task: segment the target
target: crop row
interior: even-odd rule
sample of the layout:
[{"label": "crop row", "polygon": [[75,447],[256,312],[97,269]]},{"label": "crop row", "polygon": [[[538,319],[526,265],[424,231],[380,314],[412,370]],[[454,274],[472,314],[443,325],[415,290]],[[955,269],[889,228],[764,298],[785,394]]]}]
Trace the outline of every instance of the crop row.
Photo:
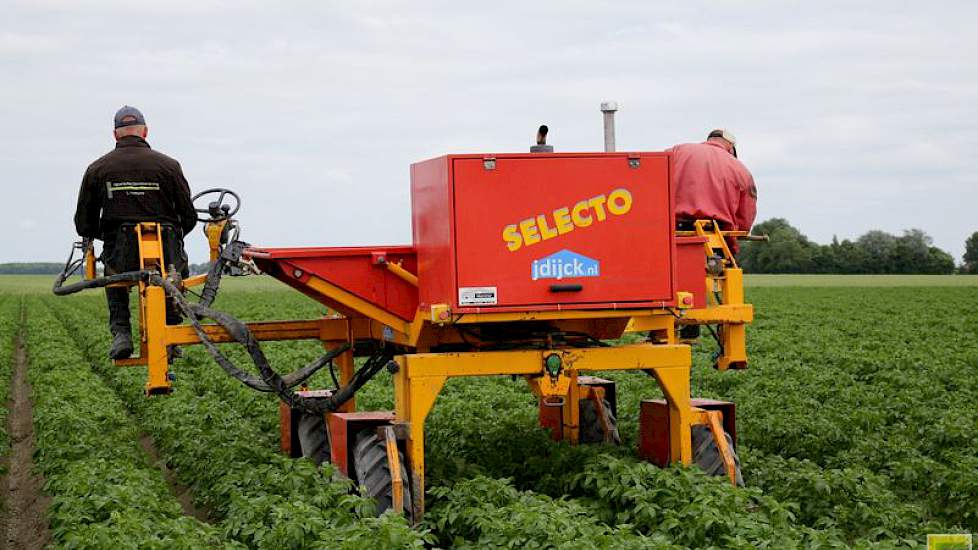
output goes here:
[{"label": "crop row", "polygon": [[[373,502],[352,493],[350,482],[336,479],[330,465],[318,470],[310,461],[289,459],[277,451],[274,425],[277,407],[274,396],[259,395],[239,387],[207,360],[182,360],[173,368],[177,377],[172,395],[147,399],[140,393],[145,375],[143,369],[118,369],[101,356],[108,335],[102,328],[74,332],[79,348],[84,350],[91,367],[103,377],[138,418],[141,428],[152,436],[160,453],[182,482],[193,488],[195,503],[209,510],[225,536],[255,548],[360,548],[369,543],[385,548],[423,548],[427,534],[411,528],[404,518],[390,514],[375,518]],[[92,306],[69,307],[49,302],[66,327],[76,327],[91,318]],[[255,422],[254,408],[263,409],[265,421]]]},{"label": "crop row", "polygon": [[[601,525],[633,524],[635,533],[667,535],[663,540],[697,548],[714,540],[725,540],[727,545],[761,545],[774,541],[785,546],[840,546],[865,536],[864,544],[895,539],[899,535],[872,523],[874,513],[885,517],[887,501],[865,513],[866,524],[834,521],[832,513],[815,512],[792,501],[782,503],[756,491],[738,491],[692,472],[661,471],[634,459],[631,444],[624,449],[573,449],[552,443],[543,431],[536,428],[535,400],[522,381],[498,378],[450,380],[426,423],[430,528],[443,540],[486,541],[451,523],[437,520],[446,513],[458,518],[458,509],[466,509],[457,482],[468,491],[475,490],[470,478],[484,473],[496,479],[490,484],[509,483],[505,489],[493,490],[493,509],[512,511],[528,499],[534,502],[544,494],[572,505],[601,502],[600,510],[631,509],[637,503],[600,497],[622,484],[606,469],[612,465],[643,481],[636,494],[649,493],[647,508],[658,511],[637,524],[632,517],[606,513],[593,514]],[[656,396],[658,390],[648,376],[618,376],[626,390],[619,415],[633,443],[639,399]],[[357,394],[363,408],[391,408],[389,381],[383,376]],[[531,539],[540,532],[520,521],[521,513],[499,514],[510,522],[509,534],[518,531]],[[867,502],[857,501],[848,510],[842,501],[836,515],[856,518]],[[511,505],[503,506],[498,499],[500,495],[516,495]],[[710,516],[723,509],[722,521]],[[812,527],[795,529],[797,522]],[[845,500],[841,491],[835,501]],[[680,517],[678,524],[667,518]],[[601,483],[586,482],[597,477]],[[482,511],[469,516],[486,516]],[[512,484],[498,478],[512,478]],[[279,359],[274,351],[268,356]]]},{"label": "crop row", "polygon": [[170,492],[159,470],[148,464],[147,457],[138,444],[139,432],[119,400],[90,369],[68,334],[36,300],[29,300],[26,333],[30,364],[29,379],[34,389],[32,393],[36,444],[35,469],[47,479],[43,490],[53,498],[48,511],[53,540],[60,546],[71,548],[213,548],[234,546],[223,542],[215,529],[183,514],[179,504]]},{"label": "crop row", "polygon": [[[978,460],[972,446],[978,435],[978,414],[971,404],[978,398],[978,380],[973,375],[978,364],[978,346],[973,327],[978,325],[978,296],[966,289],[788,289],[754,289],[749,297],[757,305],[758,319],[750,331],[751,370],[721,373],[709,369],[710,344],[697,349],[693,381],[694,394],[737,401],[741,451],[747,482],[794,511],[796,522],[818,529],[838,529],[848,541],[920,540],[921,532],[975,530]],[[480,406],[456,406],[452,430],[430,430],[432,447],[451,450],[445,455],[429,450],[431,467],[483,472],[494,477],[513,477],[518,488],[540,490],[553,496],[568,494],[566,481],[584,469],[579,459],[557,467],[550,444],[531,428],[535,421],[532,408],[513,405],[530,399],[520,385],[498,380],[468,384],[467,400]],[[619,386],[619,422],[628,457],[636,442],[638,399],[656,396],[654,384],[644,375],[614,374]],[[453,406],[440,400],[428,425],[440,423],[438,409]]]},{"label": "crop row", "polygon": [[[0,295],[0,401],[6,405],[0,410],[0,457],[5,456],[9,449],[9,436],[7,432],[7,422],[8,408],[6,404],[8,399],[11,379],[14,347],[16,334],[19,326],[20,304],[20,298],[7,295]],[[0,461],[0,475],[4,474],[4,467]]]},{"label": "crop row", "polygon": [[[479,475],[511,479],[512,490],[523,489],[510,506],[520,509],[522,500],[533,493],[586,504],[594,519],[607,526],[629,525],[633,533],[657,538],[658,543],[693,548],[717,547],[728,548],[840,548],[845,547],[886,548],[918,546],[914,540],[901,541],[890,535],[854,537],[832,524],[805,526],[800,520],[800,506],[794,502],[783,502],[765,494],[758,488],[736,489],[719,479],[708,478],[697,470],[677,467],[664,470],[635,459],[632,448],[614,449],[602,446],[572,447],[551,442],[542,432],[534,429],[532,415],[515,415],[506,408],[507,388],[492,390],[493,382],[479,384],[484,406],[474,408],[469,400],[439,402],[445,413],[455,419],[454,430],[435,432],[446,444],[432,443],[431,476],[437,479],[431,492],[436,498],[432,505],[432,517],[455,513],[464,502],[459,485],[466,491],[475,490],[467,480]],[[498,508],[498,493],[492,493]],[[452,449],[452,454],[446,456],[444,449]]]},{"label": "crop row", "polygon": [[427,514],[427,522],[438,532],[443,534],[440,541],[444,546],[463,549],[490,548],[631,549],[682,550],[680,546],[671,545],[666,537],[641,535],[634,532],[629,525],[611,527],[597,519],[598,511],[585,503],[563,499],[557,499],[515,489],[510,481],[478,476],[437,486],[428,491],[433,507]]},{"label": "crop row", "polygon": [[[620,509],[624,515],[596,514],[605,524],[632,523],[640,533],[669,532],[672,542],[697,548],[709,541],[733,537],[727,545],[735,546],[738,535],[753,545],[763,545],[772,535],[778,546],[788,546],[793,539],[801,548],[819,541],[849,542],[864,539],[886,542],[916,536],[921,526],[916,515],[903,513],[907,506],[894,499],[873,501],[875,485],[861,485],[867,478],[836,476],[810,463],[807,469],[791,466],[782,472],[788,478],[806,480],[829,489],[817,500],[783,499],[766,489],[735,490],[723,482],[680,469],[664,471],[636,460],[632,442],[622,448],[594,447],[573,448],[553,443],[537,425],[533,398],[520,381],[499,378],[450,381],[429,418],[426,429],[429,485],[433,487],[478,475],[512,479],[515,488],[560,498],[599,501],[604,511]],[[621,396],[654,394],[653,382],[646,377],[618,377]],[[742,443],[742,457],[755,478],[764,475],[765,457],[749,451]],[[644,495],[653,511],[638,522],[626,513],[640,504],[634,499]],[[636,487],[628,497],[610,497],[626,478],[635,480]],[[619,408],[621,419],[626,406],[639,406],[624,399]],[[798,523],[821,532],[794,528]],[[682,518],[678,524],[668,519],[672,517]],[[722,520],[713,516],[722,509]]]},{"label": "crop row", "polygon": [[978,436],[978,379],[973,375],[978,365],[978,295],[969,289],[947,288],[885,289],[755,289],[749,294],[758,303],[759,318],[751,331],[752,370],[745,373],[716,373],[704,368],[698,381],[704,394],[734,398],[743,414],[738,424],[744,438],[757,453],[748,458],[746,477],[773,495],[802,504],[803,518],[825,517],[850,531],[878,529],[893,534],[917,533],[933,519],[948,529],[978,530],[978,477],[978,458],[973,449]]},{"label": "crop row", "polygon": [[[657,396],[655,385],[645,375],[613,374],[619,385],[619,417],[625,448],[572,448],[552,443],[535,425],[534,399],[523,383],[502,379],[450,380],[427,421],[429,528],[440,544],[473,547],[504,541],[492,534],[504,529],[509,539],[537,547],[562,520],[586,509],[591,517],[579,527],[598,540],[609,534],[654,545],[816,547],[912,545],[923,532],[975,527],[976,459],[973,450],[978,418],[970,405],[978,396],[974,372],[978,350],[974,332],[978,299],[965,289],[784,289],[751,289],[758,319],[750,331],[751,370],[718,374],[709,368],[709,344],[695,352],[694,394],[737,401],[741,453],[749,490],[737,490],[683,468],[658,470],[633,458],[639,399]],[[185,483],[193,485],[199,503],[210,507],[228,535],[260,547],[281,523],[232,502],[255,493],[246,483],[217,483],[237,461],[207,447],[217,443],[249,470],[263,472],[249,479],[270,495],[286,498],[289,492],[278,488],[296,481],[323,486],[321,475],[304,463],[285,460],[276,453],[277,403],[227,378],[199,349],[175,365],[177,393],[164,399],[141,399],[142,369],[117,370],[101,359],[108,338],[104,329],[91,328],[74,333],[92,363],[130,405]],[[305,317],[315,313],[315,307],[292,300],[295,293],[227,293],[218,307],[252,319]],[[264,344],[272,363],[283,368],[304,363],[319,351],[315,343]],[[102,301],[80,301],[67,307],[55,306],[68,327],[77,327],[104,316]],[[380,376],[357,395],[361,408],[391,408],[389,378]],[[318,534],[314,513],[294,522],[311,541]],[[374,521],[354,496],[350,525]],[[336,499],[349,496],[345,484],[333,484]],[[272,471],[283,474],[263,486]]]},{"label": "crop row", "polygon": [[[290,461],[275,453],[277,427],[276,402],[273,397],[256,394],[227,377],[199,349],[187,348],[187,359],[178,361],[173,369],[177,377],[175,394],[164,399],[134,399],[136,409],[166,401],[165,410],[160,408],[160,418],[184,418],[175,402],[189,391],[194,393],[193,405],[201,407],[201,400],[216,400],[218,407],[205,413],[206,425],[222,424],[220,448],[240,449],[246,441],[249,453],[256,453],[256,446],[274,451],[264,454],[264,460],[298,469],[287,473],[292,486],[314,486],[328,482],[320,477],[303,461]],[[500,539],[503,533],[515,540],[524,540],[533,547],[533,542],[584,540],[618,540],[620,545],[632,540],[637,547],[646,547],[652,540],[623,529],[612,528],[587,516],[594,514],[579,503],[519,491],[517,502],[498,506],[501,495],[517,494],[511,487],[485,506],[493,507],[495,517],[507,524],[506,529],[488,528],[479,537],[462,528],[459,514],[450,512],[453,522],[439,521],[439,511],[456,508],[437,496],[432,502],[434,508],[426,525],[437,532],[440,542],[478,547]],[[211,467],[202,477],[221,476],[226,467],[215,461],[196,425],[191,432],[186,425],[172,433],[151,428],[157,420],[151,418],[143,421],[156,440],[161,452],[187,483],[193,483],[198,501],[212,509],[216,517],[223,518],[225,531],[263,532],[262,524],[270,515],[252,506],[250,513],[239,517],[223,508],[224,494],[212,499],[206,485],[181,474],[186,471]],[[305,362],[321,347],[293,343],[263,345],[274,364],[284,365]],[[390,408],[390,379],[383,375],[359,395],[361,406],[368,408]],[[99,357],[93,356],[93,365],[108,378],[118,380],[120,393],[136,394],[143,377],[141,370],[102,369]],[[104,316],[99,302],[73,304],[70,310],[55,303],[57,313],[69,327],[82,320]],[[433,422],[434,433],[453,428],[446,424],[453,412],[453,405],[466,402],[464,385],[453,384],[446,394],[448,404]],[[105,347],[101,328],[91,328],[78,334],[82,347],[99,351]],[[230,303],[232,311],[247,318],[250,306],[268,310],[268,301],[255,303],[250,295],[248,305]],[[516,513],[527,502],[539,503],[537,517],[547,521],[533,520],[531,516]],[[251,479],[250,482],[274,493],[277,479]],[[488,517],[475,510],[469,510],[467,518],[485,525]],[[569,517],[579,524],[575,529],[558,536]],[[370,540],[383,542],[383,531],[371,533]],[[359,519],[360,524],[376,521],[365,513]],[[268,534],[269,540],[282,541],[282,533]],[[308,518],[296,517],[294,523],[309,525]],[[450,449],[451,445],[436,445],[433,452]],[[527,409],[531,403],[524,398],[517,404]],[[308,540],[310,531],[315,535],[314,524],[303,532]],[[349,487],[344,484],[340,487],[346,496]],[[178,462],[180,456],[187,456],[186,463]],[[274,317],[276,310],[262,312]],[[488,486],[505,482],[493,480]],[[278,316],[292,315],[279,311]]]}]

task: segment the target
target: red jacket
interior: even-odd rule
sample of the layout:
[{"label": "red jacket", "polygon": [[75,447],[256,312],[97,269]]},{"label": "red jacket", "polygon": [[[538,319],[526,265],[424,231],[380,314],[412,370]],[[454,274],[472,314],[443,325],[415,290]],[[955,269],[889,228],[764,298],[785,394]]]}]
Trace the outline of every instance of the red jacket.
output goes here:
[{"label": "red jacket", "polygon": [[749,231],[756,217],[756,187],[751,174],[741,162],[717,143],[678,144],[668,150],[672,156],[672,179],[674,187],[676,221],[709,218],[719,221],[722,228]]}]

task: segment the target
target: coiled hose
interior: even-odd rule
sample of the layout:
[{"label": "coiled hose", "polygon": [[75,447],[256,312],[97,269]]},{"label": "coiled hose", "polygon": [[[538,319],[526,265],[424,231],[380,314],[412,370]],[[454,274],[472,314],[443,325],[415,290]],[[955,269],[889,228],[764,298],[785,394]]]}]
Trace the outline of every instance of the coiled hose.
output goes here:
[{"label": "coiled hose", "polygon": [[[229,314],[211,309],[210,305],[216,297],[224,265],[223,256],[210,267],[199,303],[190,302],[173,282],[153,270],[132,271],[84,280],[68,285],[63,284],[82,264],[70,256],[64,270],[56,279],[53,289],[54,295],[63,296],[89,289],[104,287],[114,283],[141,282],[161,287],[186,316],[201,342],[211,356],[226,373],[256,391],[276,393],[289,406],[314,414],[320,414],[337,410],[345,403],[366,383],[390,363],[391,355],[384,353],[370,357],[345,386],[339,387],[330,397],[310,399],[296,394],[292,389],[302,383],[351,347],[349,343],[333,348],[324,355],[303,367],[283,376],[272,368],[253,334],[245,323]],[[224,328],[233,339],[244,347],[260,372],[260,377],[246,372],[234,365],[209,338],[200,322],[202,318],[211,319]]]}]

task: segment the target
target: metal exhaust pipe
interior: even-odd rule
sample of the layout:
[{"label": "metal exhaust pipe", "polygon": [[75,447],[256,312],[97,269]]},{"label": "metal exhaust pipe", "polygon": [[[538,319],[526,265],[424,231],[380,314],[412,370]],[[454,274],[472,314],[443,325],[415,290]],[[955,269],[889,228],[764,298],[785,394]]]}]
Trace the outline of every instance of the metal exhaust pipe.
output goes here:
[{"label": "metal exhaust pipe", "polygon": [[605,152],[616,152],[615,135],[615,113],[618,109],[618,102],[610,101],[601,102],[601,110],[603,114],[604,128],[604,148]]},{"label": "metal exhaust pipe", "polygon": [[536,145],[530,147],[530,153],[551,153],[555,151],[552,145],[547,145],[546,141],[549,130],[548,126],[544,125],[541,125],[538,130],[536,141]]}]

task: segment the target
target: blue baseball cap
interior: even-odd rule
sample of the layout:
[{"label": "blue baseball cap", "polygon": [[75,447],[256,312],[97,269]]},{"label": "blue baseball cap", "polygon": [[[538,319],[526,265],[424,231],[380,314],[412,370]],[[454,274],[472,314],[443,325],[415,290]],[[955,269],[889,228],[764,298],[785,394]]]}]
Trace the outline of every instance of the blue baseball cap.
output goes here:
[{"label": "blue baseball cap", "polygon": [[135,125],[145,125],[145,120],[143,114],[135,107],[125,105],[115,113],[114,120],[114,127],[117,128]]}]

